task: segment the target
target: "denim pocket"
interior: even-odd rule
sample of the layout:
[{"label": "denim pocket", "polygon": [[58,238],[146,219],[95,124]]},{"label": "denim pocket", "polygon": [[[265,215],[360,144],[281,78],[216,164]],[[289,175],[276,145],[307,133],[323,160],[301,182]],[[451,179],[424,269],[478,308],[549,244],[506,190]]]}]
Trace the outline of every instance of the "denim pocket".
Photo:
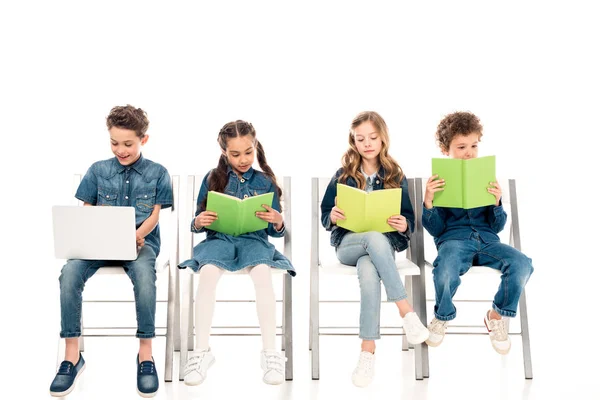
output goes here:
[{"label": "denim pocket", "polygon": [[97,204],[97,205],[102,206],[115,206],[117,202],[118,193],[99,187],[98,189]]},{"label": "denim pocket", "polygon": [[145,213],[149,213],[153,210],[155,203],[155,199],[156,197],[154,189],[153,191],[149,191],[138,193],[136,196],[136,208],[140,211]]}]

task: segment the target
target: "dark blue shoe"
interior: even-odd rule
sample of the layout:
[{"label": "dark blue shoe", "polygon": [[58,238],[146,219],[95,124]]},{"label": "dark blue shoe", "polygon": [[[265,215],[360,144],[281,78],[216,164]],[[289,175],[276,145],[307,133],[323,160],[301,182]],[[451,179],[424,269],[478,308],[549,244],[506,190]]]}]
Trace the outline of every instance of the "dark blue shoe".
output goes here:
[{"label": "dark blue shoe", "polygon": [[72,391],[75,386],[75,382],[84,370],[85,368],[85,361],[80,353],[79,359],[76,365],[69,361],[63,361],[60,366],[58,371],[50,387],[50,392],[51,396],[60,397],[68,395]]},{"label": "dark blue shoe", "polygon": [[148,361],[139,362],[139,354],[136,358],[137,366],[137,390],[139,395],[143,397],[153,397],[156,393],[158,391],[159,383],[155,365],[154,360]]}]

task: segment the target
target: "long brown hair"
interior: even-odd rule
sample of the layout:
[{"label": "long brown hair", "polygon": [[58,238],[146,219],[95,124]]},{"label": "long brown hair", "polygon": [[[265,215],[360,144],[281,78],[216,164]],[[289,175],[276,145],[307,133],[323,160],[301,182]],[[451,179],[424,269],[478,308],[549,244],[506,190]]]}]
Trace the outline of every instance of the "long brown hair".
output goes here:
[{"label": "long brown hair", "polygon": [[[229,139],[249,135],[252,137],[256,149],[259,165],[264,174],[268,177],[276,188],[276,194],[281,199],[282,191],[278,185],[274,174],[267,162],[262,144],[256,138],[256,132],[251,123],[241,120],[238,120],[228,123],[223,126],[219,132],[217,140],[224,153],[227,148],[227,143]],[[221,154],[216,168],[211,171],[208,179],[209,191],[223,192],[228,182],[228,177],[227,173],[228,163],[227,158],[225,154]],[[206,205],[206,199],[204,199],[202,205],[205,209]]]},{"label": "long brown hair", "polygon": [[366,180],[363,174],[360,170],[362,158],[356,147],[355,138],[355,129],[363,123],[368,121],[373,124],[382,141],[382,147],[378,157],[380,166],[384,168],[384,188],[395,188],[399,187],[404,175],[402,170],[398,163],[388,154],[389,146],[389,135],[387,125],[381,116],[377,113],[373,111],[365,111],[358,114],[353,120],[351,125],[348,139],[350,146],[342,158],[342,173],[338,179],[339,183],[346,183],[348,178],[353,178],[359,188],[363,190],[366,188]]}]

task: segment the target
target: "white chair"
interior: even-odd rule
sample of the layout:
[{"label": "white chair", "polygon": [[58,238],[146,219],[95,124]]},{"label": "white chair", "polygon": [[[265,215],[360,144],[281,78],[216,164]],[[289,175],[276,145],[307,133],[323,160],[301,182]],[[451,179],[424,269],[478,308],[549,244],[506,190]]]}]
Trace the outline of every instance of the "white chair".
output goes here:
[{"label": "white chair", "polygon": [[[175,342],[174,334],[179,330],[175,328],[178,321],[176,314],[176,298],[175,275],[179,261],[178,254],[179,210],[177,206],[179,191],[179,176],[173,174],[171,178],[173,194],[173,206],[161,211],[159,219],[161,227],[161,251],[155,265],[157,276],[157,303],[167,303],[167,326],[156,327],[156,331],[163,330],[166,332],[155,336],[166,336],[165,361],[165,372],[164,379],[168,382],[172,381],[173,369],[173,357]],[[108,326],[102,326],[86,327],[84,317],[85,313],[82,306],[82,333],[79,340],[80,350],[84,352],[84,337],[126,337],[135,336],[136,327]],[[124,269],[119,266],[112,266],[108,265],[98,269],[91,280],[97,276],[107,275],[118,276],[126,276]],[[86,300],[86,291],[84,290],[84,295],[83,305],[94,303],[126,303],[135,304],[134,300],[97,299],[91,300]],[[158,300],[160,289],[160,277],[167,272],[167,300]],[[64,340],[60,338],[57,359],[59,365],[64,355]],[[74,195],[83,175],[76,174],[73,179]],[[82,203],[75,198],[75,204],[82,205]]]},{"label": "white chair", "polygon": [[[356,267],[342,264],[336,258],[333,247],[329,243],[330,234],[322,226],[320,218],[321,214],[320,207],[324,193],[331,178],[316,178],[312,179],[311,220],[311,250],[310,273],[310,318],[309,349],[311,353],[311,364],[312,380],[320,379],[319,352],[319,338],[323,335],[356,335],[356,332],[348,333],[343,331],[350,329],[356,331],[359,327],[345,326],[320,326],[320,303],[345,303],[358,302],[351,300],[321,300],[319,285],[321,273],[344,274],[356,275]],[[401,254],[397,254],[396,263],[400,275],[404,277],[408,297],[412,302],[414,310],[425,324],[425,297],[424,264],[418,264],[416,258],[421,247],[419,240],[423,236],[415,234],[421,229],[420,219],[415,219],[415,231],[411,237],[405,259]],[[415,375],[418,380],[428,377],[428,347],[424,344],[415,345]],[[398,330],[400,326],[395,327],[382,327],[382,336],[391,335],[403,335],[403,341],[402,350],[408,350],[405,333],[390,333],[384,332],[384,328],[394,328]],[[414,179],[408,179],[410,201],[415,205]]]},{"label": "white chair", "polygon": [[[507,213],[507,222],[505,228],[500,234],[501,241],[512,246],[517,250],[521,250],[520,230],[517,204],[516,183],[513,178],[499,182],[503,190],[502,202],[504,209]],[[532,366],[526,297],[524,288],[519,301],[519,312],[520,332],[509,332],[509,335],[521,335],[525,378],[532,379]],[[432,236],[425,232],[426,238],[421,242],[425,245],[423,258],[418,260],[419,265],[427,265],[428,277],[432,274],[432,264],[437,254]],[[487,335],[488,333],[483,324],[473,325],[464,324],[458,325],[450,323],[446,334],[476,334]],[[478,279],[480,284],[486,277],[493,276],[499,278],[501,274],[500,271],[483,266],[474,266],[462,277]],[[427,179],[418,178],[415,182],[417,199],[417,203],[422,205]],[[454,303],[491,303],[491,299],[455,299]],[[419,221],[422,217],[422,207],[417,207]],[[428,302],[434,302],[434,299],[427,299]],[[509,320],[505,319],[507,326]],[[468,330],[459,330],[464,328]]]},{"label": "white chair", "polygon": [[[183,380],[184,369],[188,358],[188,351],[193,350],[194,328],[194,315],[193,311],[194,297],[194,275],[192,269],[186,268],[180,271],[181,286],[177,284],[177,290],[180,291],[181,311],[180,340],[181,350],[179,374],[179,379]],[[273,268],[272,272],[283,276],[283,285],[281,297],[277,302],[282,304],[282,323],[277,328],[282,339],[282,350],[287,358],[285,370],[285,380],[293,380],[293,349],[292,320],[292,278],[286,271]],[[189,216],[182,221],[181,244],[182,261],[192,257],[194,244],[203,239],[204,234],[193,234],[190,229],[190,223],[195,214],[198,194],[203,179],[202,175],[189,175],[187,183],[187,196],[183,200],[184,215]],[[270,238],[278,248],[286,257],[292,261],[292,230],[291,207],[291,177],[278,178],[278,183],[283,191],[281,206],[283,211],[286,228],[284,238],[280,239]],[[229,325],[225,326],[212,326],[211,336],[257,336],[261,333],[248,333],[249,330],[257,330],[259,326],[240,326]],[[255,299],[225,299],[217,298],[217,303],[254,303]],[[224,276],[232,276],[247,273],[243,270],[236,272],[226,272]],[[225,333],[214,332],[222,329]]]}]

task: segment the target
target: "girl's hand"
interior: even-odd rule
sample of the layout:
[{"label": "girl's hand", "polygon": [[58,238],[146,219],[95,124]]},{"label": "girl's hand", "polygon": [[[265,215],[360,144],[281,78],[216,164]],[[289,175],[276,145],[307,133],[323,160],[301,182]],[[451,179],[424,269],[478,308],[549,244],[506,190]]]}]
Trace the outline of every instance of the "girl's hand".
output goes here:
[{"label": "girl's hand", "polygon": [[218,219],[217,217],[217,213],[212,211],[203,211],[197,216],[196,217],[194,221],[194,224],[197,229],[211,225],[214,221]]},{"label": "girl's hand", "polygon": [[256,212],[256,216],[261,219],[265,221],[273,224],[276,230],[280,231],[283,225],[283,216],[278,211],[267,205],[264,204],[261,206],[267,210],[265,213],[260,211]]},{"label": "girl's hand", "polygon": [[426,190],[424,198],[424,207],[430,210],[433,206],[434,193],[444,190],[445,180],[441,179],[435,179],[439,176],[437,174],[430,177],[427,182],[426,186]]},{"label": "girl's hand", "polygon": [[330,220],[332,224],[336,225],[338,220],[345,220],[344,211],[337,207],[337,196],[334,201],[335,201],[335,205],[332,209],[330,213]]},{"label": "girl's hand", "polygon": [[138,232],[136,232],[136,243],[138,247],[140,247],[144,246],[145,242],[145,240],[143,236],[142,238]]},{"label": "girl's hand", "polygon": [[407,221],[405,217],[401,215],[395,215],[388,218],[387,223],[392,227],[398,231],[398,232],[403,233],[408,229],[408,226]]},{"label": "girl's hand", "polygon": [[501,197],[502,197],[502,191],[500,186],[498,182],[490,182],[490,185],[494,187],[487,188],[488,193],[490,193],[494,195],[496,199],[496,206],[499,206]]}]

